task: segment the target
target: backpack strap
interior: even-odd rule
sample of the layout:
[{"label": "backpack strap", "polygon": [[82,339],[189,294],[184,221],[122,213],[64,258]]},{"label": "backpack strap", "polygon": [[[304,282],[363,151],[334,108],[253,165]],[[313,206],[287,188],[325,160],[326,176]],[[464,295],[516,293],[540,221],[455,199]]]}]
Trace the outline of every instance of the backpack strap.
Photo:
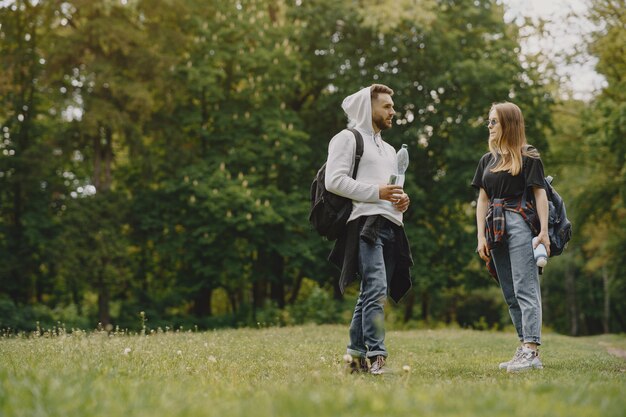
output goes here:
[{"label": "backpack strap", "polygon": [[527,187],[528,189],[527,182],[526,173],[527,159],[525,159],[522,155],[523,162],[521,174],[524,176],[524,189],[522,197],[521,206],[525,210],[527,206]]},{"label": "backpack strap", "polygon": [[356,142],[355,164],[352,176],[353,179],[356,179],[357,174],[360,161],[364,151],[364,142],[362,136],[358,130],[352,128],[346,129],[354,134]]},{"label": "backpack strap", "polygon": [[[527,199],[528,201],[527,193],[528,189],[527,180],[527,162],[529,157],[522,154],[523,165],[522,166],[522,171],[521,173],[524,177],[524,191],[522,196],[521,207],[526,209],[527,205]],[[533,150],[537,149],[534,146],[530,145],[525,145],[524,148],[525,151]]]}]

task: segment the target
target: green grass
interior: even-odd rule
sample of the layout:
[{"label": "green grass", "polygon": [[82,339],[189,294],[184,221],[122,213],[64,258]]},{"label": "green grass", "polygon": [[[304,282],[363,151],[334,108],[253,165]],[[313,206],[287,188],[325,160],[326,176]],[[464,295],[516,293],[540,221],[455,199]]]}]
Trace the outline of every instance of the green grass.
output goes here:
[{"label": "green grass", "polygon": [[541,355],[546,369],[518,374],[508,374],[497,369],[498,362],[509,359],[516,347],[513,334],[462,330],[388,331],[386,340],[390,355],[388,363],[391,373],[379,377],[347,374],[342,360],[347,334],[347,326],[306,326],[286,328],[225,330],[197,333],[164,333],[148,336],[107,335],[103,333],[78,333],[47,338],[0,338],[0,416],[360,416],[585,416],[626,416],[626,361],[608,354],[606,345],[618,348],[626,347],[626,336],[573,338],[552,334],[545,335]]}]

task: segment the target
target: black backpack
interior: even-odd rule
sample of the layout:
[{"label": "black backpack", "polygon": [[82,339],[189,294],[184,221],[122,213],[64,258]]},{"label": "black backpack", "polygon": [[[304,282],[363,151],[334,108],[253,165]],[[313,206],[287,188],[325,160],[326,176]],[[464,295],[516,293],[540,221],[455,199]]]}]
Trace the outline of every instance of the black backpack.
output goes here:
[{"label": "black backpack", "polygon": [[563,251],[571,238],[572,232],[572,225],[567,217],[565,203],[561,197],[552,186],[553,177],[547,176],[545,180],[549,208],[548,225],[548,231],[550,242],[550,255],[551,257],[560,255]]},{"label": "black backpack", "polygon": [[[325,177],[326,163],[324,163],[317,173],[311,185],[310,192],[311,207],[309,217],[309,221],[313,228],[322,236],[332,241],[341,236],[345,229],[346,223],[352,211],[352,200],[348,198],[337,195],[326,190],[325,185]],[[356,142],[356,150],[354,168],[351,178],[356,178],[360,160],[363,154],[364,145],[362,136],[356,129],[347,129],[354,134]]]},{"label": "black backpack", "polygon": [[[548,231],[550,243],[550,257],[558,256],[563,252],[571,238],[572,232],[572,225],[567,217],[565,205],[564,201],[552,186],[553,176],[548,176],[544,178],[549,210],[548,217]],[[526,203],[528,187],[525,187],[523,196],[522,204],[524,207]],[[526,163],[524,160],[524,173],[526,170]],[[529,145],[530,150],[535,148]],[[524,177],[526,182],[526,173]]]}]

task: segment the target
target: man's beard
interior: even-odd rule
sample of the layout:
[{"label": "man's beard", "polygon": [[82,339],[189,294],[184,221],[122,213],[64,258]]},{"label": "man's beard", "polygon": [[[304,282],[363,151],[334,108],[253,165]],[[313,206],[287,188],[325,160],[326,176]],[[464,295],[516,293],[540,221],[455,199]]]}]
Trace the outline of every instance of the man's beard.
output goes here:
[{"label": "man's beard", "polygon": [[380,131],[385,130],[391,127],[391,126],[386,123],[386,119],[382,117],[377,117],[379,118],[374,119],[374,122],[376,126],[377,126]]}]

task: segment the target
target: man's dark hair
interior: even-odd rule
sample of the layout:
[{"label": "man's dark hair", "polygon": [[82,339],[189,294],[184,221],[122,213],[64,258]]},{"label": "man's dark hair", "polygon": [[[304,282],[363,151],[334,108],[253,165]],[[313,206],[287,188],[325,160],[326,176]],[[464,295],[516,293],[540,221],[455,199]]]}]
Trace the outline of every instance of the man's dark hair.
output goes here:
[{"label": "man's dark hair", "polygon": [[377,98],[379,94],[388,94],[393,97],[394,92],[392,89],[385,85],[381,84],[372,84],[370,88],[371,94],[371,99],[373,100]]}]

